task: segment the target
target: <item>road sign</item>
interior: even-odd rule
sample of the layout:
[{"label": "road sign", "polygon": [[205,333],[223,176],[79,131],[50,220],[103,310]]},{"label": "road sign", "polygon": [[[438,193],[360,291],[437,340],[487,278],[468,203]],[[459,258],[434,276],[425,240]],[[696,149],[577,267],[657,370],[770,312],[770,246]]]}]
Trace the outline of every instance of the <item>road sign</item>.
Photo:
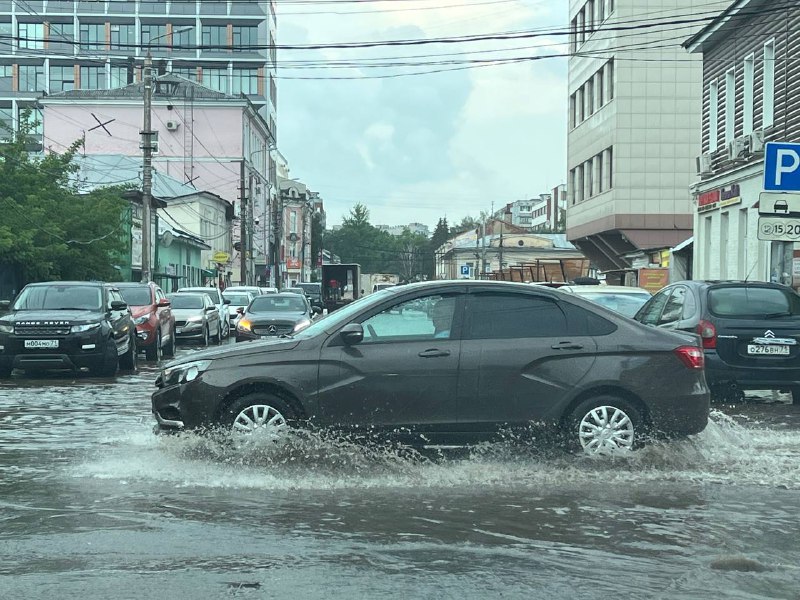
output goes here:
[{"label": "road sign", "polygon": [[800,240],[800,219],[796,219],[784,217],[774,217],[760,216],[758,220],[758,239],[768,241],[796,241]]},{"label": "road sign", "polygon": [[470,274],[470,266],[468,265],[461,265],[460,270],[461,275],[464,276],[469,276]]},{"label": "road sign", "polygon": [[764,190],[788,192],[793,191],[800,191],[800,143],[786,143],[768,142],[765,147]]},{"label": "road sign", "polygon": [[793,217],[800,218],[800,193],[788,193],[762,192],[759,197],[759,214],[780,217]]}]

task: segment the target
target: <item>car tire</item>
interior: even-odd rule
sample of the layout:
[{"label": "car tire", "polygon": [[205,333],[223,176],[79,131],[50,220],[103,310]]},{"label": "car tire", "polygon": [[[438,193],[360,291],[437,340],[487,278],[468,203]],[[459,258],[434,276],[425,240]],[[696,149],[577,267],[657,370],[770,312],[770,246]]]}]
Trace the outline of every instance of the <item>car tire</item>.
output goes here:
[{"label": "car tire", "polygon": [[221,330],[219,327],[216,334],[212,336],[211,337],[211,341],[212,341],[214,345],[220,345],[222,341],[222,335]]},{"label": "car tire", "polygon": [[136,347],[136,339],[135,335],[131,335],[130,338],[128,351],[119,357],[119,367],[122,369],[135,372],[137,367],[137,359],[138,353]]},{"label": "car tire", "polygon": [[162,356],[162,338],[160,329],[157,330],[155,343],[150,347],[146,348],[145,352],[146,360],[151,361],[157,361],[161,360]]},{"label": "car tire", "polygon": [[208,347],[209,343],[209,329],[207,323],[204,327],[203,331],[202,344],[204,347]]},{"label": "car tire", "polygon": [[109,338],[107,341],[104,356],[99,366],[91,369],[91,373],[102,377],[112,377],[116,374],[119,364],[119,357],[117,353],[116,345],[113,339]]},{"label": "car tire", "polygon": [[250,434],[262,429],[267,433],[277,434],[293,426],[295,415],[285,401],[273,394],[262,392],[253,392],[235,400],[225,408],[221,416],[222,424],[234,433]]},{"label": "car tire", "polygon": [[612,395],[600,395],[588,399],[579,404],[572,412],[567,421],[567,441],[569,449],[589,455],[608,455],[628,452],[642,446],[643,442],[644,421],[638,409],[629,402]]},{"label": "car tire", "polygon": [[221,334],[220,341],[224,340],[222,339],[227,339],[230,335],[230,331],[229,322],[227,318],[227,317],[224,319],[224,323],[221,322]]},{"label": "car tire", "polygon": [[790,389],[792,400],[792,404],[800,407],[800,386],[795,386]]},{"label": "car tire", "polygon": [[163,355],[171,358],[174,357],[176,350],[176,338],[174,326],[170,336],[170,341],[163,351]]}]

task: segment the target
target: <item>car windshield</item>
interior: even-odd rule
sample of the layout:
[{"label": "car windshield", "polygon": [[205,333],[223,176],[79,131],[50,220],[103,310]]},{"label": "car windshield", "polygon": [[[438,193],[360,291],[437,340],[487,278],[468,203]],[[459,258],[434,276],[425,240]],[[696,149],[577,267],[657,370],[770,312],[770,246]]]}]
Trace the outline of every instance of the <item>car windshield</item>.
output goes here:
[{"label": "car windshield", "polygon": [[171,307],[174,309],[202,309],[204,305],[203,297],[198,294],[179,293],[168,296],[171,302]]},{"label": "car windshield", "polygon": [[249,295],[245,294],[233,294],[223,293],[224,299],[229,300],[232,306],[247,306],[251,299]]},{"label": "car windshield", "polygon": [[298,283],[298,287],[303,290],[307,293],[313,294],[317,294],[321,293],[321,284],[317,283]]},{"label": "car windshield", "polygon": [[300,338],[313,337],[323,332],[329,332],[348,322],[352,318],[354,314],[359,312],[372,303],[377,304],[392,296],[395,291],[387,289],[372,294],[366,295],[319,319],[303,330],[293,336]]},{"label": "car windshield", "polygon": [[121,287],[120,292],[123,298],[128,305],[135,306],[141,306],[150,305],[152,301],[151,289],[147,286],[139,286],[137,287]]},{"label": "car windshield", "polygon": [[633,317],[636,313],[651,297],[648,293],[611,293],[585,292],[578,295],[626,316]]},{"label": "car windshield", "polygon": [[800,296],[788,289],[746,286],[739,287],[728,287],[710,288],[708,295],[709,309],[714,316],[734,318],[776,317],[800,315]]},{"label": "car windshield", "polygon": [[222,303],[221,295],[218,289],[211,287],[206,288],[192,288],[182,289],[177,292],[182,293],[186,292],[193,293],[203,293],[208,294],[214,303],[218,305]]},{"label": "car windshield", "polygon": [[249,312],[253,313],[272,312],[305,312],[306,308],[305,302],[302,298],[289,296],[263,296],[253,300],[249,308]]},{"label": "car windshield", "polygon": [[53,284],[45,286],[31,286],[24,289],[13,305],[13,310],[67,310],[71,309],[92,310],[99,310],[102,306],[102,295],[101,290],[98,286],[62,285]]}]

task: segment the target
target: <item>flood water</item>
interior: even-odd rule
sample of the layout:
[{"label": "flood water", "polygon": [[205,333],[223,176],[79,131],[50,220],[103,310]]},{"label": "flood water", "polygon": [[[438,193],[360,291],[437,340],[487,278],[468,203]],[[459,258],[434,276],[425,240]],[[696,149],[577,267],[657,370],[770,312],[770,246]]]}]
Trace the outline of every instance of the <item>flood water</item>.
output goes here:
[{"label": "flood water", "polygon": [[33,380],[16,377],[0,386],[0,598],[508,598],[800,599],[800,409],[768,395],[756,402],[717,409],[707,430],[688,441],[648,447],[626,459],[592,459],[567,455],[554,448],[528,449],[509,443],[479,448],[470,453],[432,460],[384,448],[358,446],[334,437],[299,436],[282,444],[247,441],[238,445],[211,437],[153,435],[148,403],[157,367],[145,364],[138,372],[107,380],[55,376]]}]

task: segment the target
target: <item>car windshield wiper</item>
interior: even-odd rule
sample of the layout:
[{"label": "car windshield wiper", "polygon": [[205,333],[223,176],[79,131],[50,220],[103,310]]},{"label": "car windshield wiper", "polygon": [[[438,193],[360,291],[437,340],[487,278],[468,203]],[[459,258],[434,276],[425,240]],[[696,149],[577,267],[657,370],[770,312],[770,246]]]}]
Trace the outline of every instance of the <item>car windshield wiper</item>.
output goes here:
[{"label": "car windshield wiper", "polygon": [[786,311],[782,312],[778,312],[766,314],[763,318],[768,319],[772,319],[776,318],[792,316],[793,313]]}]

